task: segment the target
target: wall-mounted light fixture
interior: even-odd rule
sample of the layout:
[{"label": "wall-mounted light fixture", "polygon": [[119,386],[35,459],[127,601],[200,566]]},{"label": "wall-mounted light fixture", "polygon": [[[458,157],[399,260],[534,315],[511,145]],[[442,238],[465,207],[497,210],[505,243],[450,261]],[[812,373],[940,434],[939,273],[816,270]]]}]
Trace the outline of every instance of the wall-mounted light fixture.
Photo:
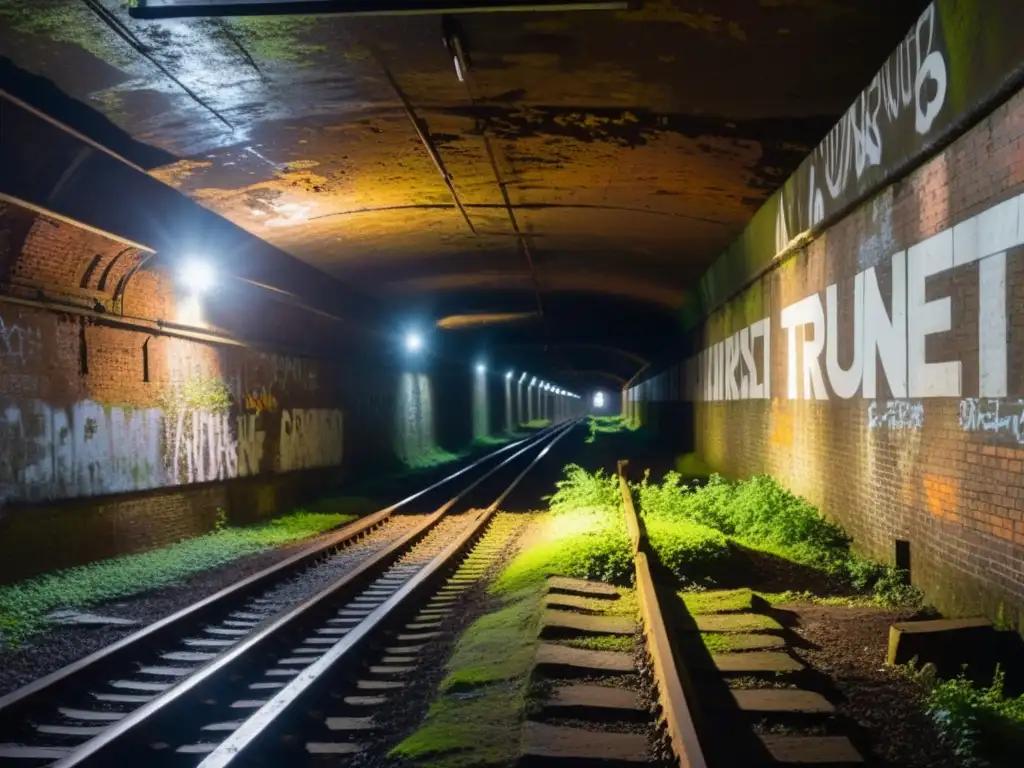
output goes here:
[{"label": "wall-mounted light fixture", "polygon": [[216,283],[216,272],[211,263],[203,259],[192,257],[185,260],[181,266],[179,273],[179,281],[192,293],[196,295],[204,294],[213,288]]},{"label": "wall-mounted light fixture", "polygon": [[404,345],[407,352],[412,353],[416,353],[422,350],[423,346],[423,337],[417,332],[411,331],[406,334],[404,341]]}]

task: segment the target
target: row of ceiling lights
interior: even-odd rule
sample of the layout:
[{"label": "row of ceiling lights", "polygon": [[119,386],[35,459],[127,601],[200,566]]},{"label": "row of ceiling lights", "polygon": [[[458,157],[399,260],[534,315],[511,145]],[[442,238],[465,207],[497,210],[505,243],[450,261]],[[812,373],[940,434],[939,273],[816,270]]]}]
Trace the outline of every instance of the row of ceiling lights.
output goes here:
[{"label": "row of ceiling lights", "polygon": [[[547,382],[539,381],[536,377],[532,377],[529,383],[529,387],[537,386],[544,391],[549,391],[556,395],[579,399],[580,395],[568,391]],[[407,352],[413,354],[419,353],[424,348],[424,342],[421,333],[411,331],[406,334],[404,345]],[[484,362],[478,362],[475,367],[477,374],[484,375],[488,369]],[[521,385],[529,374],[523,371],[517,383]],[[511,381],[515,372],[510,370],[506,373],[505,378]]]},{"label": "row of ceiling lights", "polygon": [[[210,290],[216,282],[216,274],[211,264],[198,259],[189,259],[182,266],[179,279],[196,294],[201,294]],[[542,391],[549,391],[556,395],[579,399],[580,395],[568,391],[547,382],[540,381],[535,377],[531,377],[528,387],[538,386]],[[405,335],[405,348],[407,352],[415,354],[423,349],[424,343],[422,335],[414,330]],[[487,370],[486,363],[478,362],[475,367],[477,374],[484,375]],[[603,407],[603,394],[599,393],[595,397],[595,406]],[[524,371],[516,384],[521,385],[529,374]],[[515,372],[510,370],[506,373],[505,378],[511,381]]]}]

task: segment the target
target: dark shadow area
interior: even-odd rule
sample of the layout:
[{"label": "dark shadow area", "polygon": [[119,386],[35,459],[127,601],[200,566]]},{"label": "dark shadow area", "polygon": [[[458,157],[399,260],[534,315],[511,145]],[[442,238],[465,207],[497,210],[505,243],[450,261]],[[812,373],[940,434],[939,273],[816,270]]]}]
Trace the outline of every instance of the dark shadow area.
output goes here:
[{"label": "dark shadow area", "polygon": [[0,89],[10,94],[146,170],[174,163],[178,158],[166,151],[137,141],[97,110],[67,95],[50,80],[30,73],[18,67],[8,58],[0,56]]}]

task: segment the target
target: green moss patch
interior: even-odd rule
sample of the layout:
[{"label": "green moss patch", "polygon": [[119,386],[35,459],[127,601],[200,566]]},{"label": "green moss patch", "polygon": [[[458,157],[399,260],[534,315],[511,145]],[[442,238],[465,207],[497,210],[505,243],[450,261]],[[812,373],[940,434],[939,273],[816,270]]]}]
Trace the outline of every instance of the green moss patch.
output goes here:
[{"label": "green moss patch", "polygon": [[634,638],[627,636],[585,636],[566,638],[557,642],[573,647],[588,650],[632,652],[635,648]]},{"label": "green moss patch", "polygon": [[47,626],[46,615],[58,609],[77,609],[179,583],[190,576],[224,565],[244,556],[254,554],[329,530],[353,519],[352,515],[298,512],[258,526],[239,528],[222,528],[213,533],[145,553],[125,556],[64,570],[5,587],[0,587],[0,642],[14,646]]},{"label": "green moss patch", "polygon": [[424,725],[393,749],[391,755],[436,768],[462,768],[512,765],[519,753],[520,721],[517,713],[522,712],[525,705],[524,685],[517,681],[489,686],[460,698],[442,697],[432,706]]},{"label": "green moss patch", "polygon": [[28,2],[24,0],[0,0],[0,22],[23,34],[46,38],[58,43],[76,45],[101,60],[117,68],[128,69],[136,57],[135,53],[83,3],[78,0],[62,0],[46,2]]},{"label": "green moss patch", "polygon": [[752,610],[753,592],[748,588],[729,590],[716,590],[700,592],[680,592],[680,596],[683,600],[687,610],[692,615],[697,615],[715,613],[747,611]]},{"label": "green moss patch", "polygon": [[496,612],[485,615],[472,624],[462,635],[450,665],[451,670],[440,686],[443,691],[466,688],[516,678],[529,670],[537,643],[542,588],[535,584],[517,592],[506,595],[503,607]]},{"label": "green moss patch", "polygon": [[702,633],[701,638],[705,646],[710,653],[723,653],[730,652],[742,649],[742,640],[736,636],[722,633]]},{"label": "green moss patch", "polygon": [[[551,512],[538,518],[527,547],[510,563],[491,588],[491,594],[498,602],[498,609],[473,622],[460,638],[440,688],[440,697],[432,706],[422,726],[393,750],[392,755],[437,768],[513,765],[518,757],[521,723],[528,706],[529,677],[537,647],[548,577],[554,575],[627,582],[633,569],[615,477],[588,474],[578,467],[569,467],[549,501]],[[621,590],[618,601],[594,601],[595,608],[611,613],[636,613],[635,595],[629,590]],[[632,646],[632,638],[581,638],[568,641],[606,650],[626,650]]]},{"label": "green moss patch", "polygon": [[281,16],[234,17],[226,20],[235,35],[248,51],[256,60],[294,63],[303,66],[311,65],[310,56],[326,50],[326,46],[319,44],[311,44],[303,40],[303,33],[309,32],[317,25],[318,19],[313,16]]},{"label": "green moss patch", "polygon": [[448,665],[449,672],[441,685],[441,696],[432,705],[422,726],[393,749],[392,755],[439,768],[459,768],[463,766],[499,766],[512,764],[518,755],[521,719],[526,709],[528,678],[536,651],[544,588],[543,580],[535,578],[520,590],[503,592],[499,610],[481,617],[464,632]]}]

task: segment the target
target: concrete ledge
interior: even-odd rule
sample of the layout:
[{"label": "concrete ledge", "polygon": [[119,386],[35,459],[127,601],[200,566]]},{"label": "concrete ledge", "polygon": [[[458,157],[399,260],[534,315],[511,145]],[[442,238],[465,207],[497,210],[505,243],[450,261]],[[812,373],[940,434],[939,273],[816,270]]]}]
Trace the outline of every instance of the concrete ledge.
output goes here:
[{"label": "concrete ledge", "polygon": [[960,619],[945,619],[894,623],[890,628],[887,663],[891,665],[905,664],[915,657],[922,663],[930,662],[956,665],[967,662],[972,654],[992,639],[994,628],[988,619],[980,617]]}]

